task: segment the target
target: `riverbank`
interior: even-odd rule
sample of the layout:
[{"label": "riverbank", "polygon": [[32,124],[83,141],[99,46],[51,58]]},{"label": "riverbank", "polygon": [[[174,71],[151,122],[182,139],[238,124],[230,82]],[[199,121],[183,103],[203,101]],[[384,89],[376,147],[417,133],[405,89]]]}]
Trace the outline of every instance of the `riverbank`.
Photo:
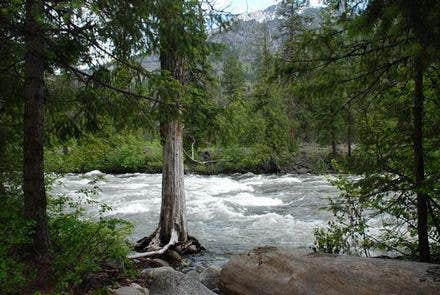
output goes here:
[{"label": "riverbank", "polygon": [[[332,162],[333,158],[328,147],[324,147],[314,144],[302,144],[295,151],[281,155],[273,155],[263,146],[241,147],[237,146],[228,148],[216,147],[200,148],[191,155],[186,152],[185,161],[185,171],[192,174],[205,175],[244,173],[265,174],[286,174],[290,173],[299,174],[327,174],[335,172]],[[162,148],[159,142],[153,141],[145,141],[134,138],[130,138],[124,141],[111,143],[96,139],[86,144],[71,144],[62,148],[53,148],[46,153],[46,171],[57,173],[85,173],[95,170],[110,174],[139,173],[162,173]]]}]

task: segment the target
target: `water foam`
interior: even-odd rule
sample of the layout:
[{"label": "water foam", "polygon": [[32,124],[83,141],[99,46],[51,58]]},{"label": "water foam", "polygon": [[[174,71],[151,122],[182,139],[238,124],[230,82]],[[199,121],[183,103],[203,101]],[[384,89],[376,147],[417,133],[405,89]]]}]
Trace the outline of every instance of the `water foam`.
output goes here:
[{"label": "water foam", "polygon": [[109,211],[107,215],[109,216],[113,215],[122,214],[122,215],[127,214],[132,214],[143,213],[151,211],[152,208],[147,205],[149,205],[147,201],[138,202],[140,201],[137,202],[133,202],[116,207],[117,208],[113,207],[113,210]]},{"label": "water foam", "polygon": [[229,202],[237,204],[243,206],[255,207],[264,206],[270,207],[275,206],[279,206],[283,205],[283,204],[282,200],[274,198],[264,197],[257,197],[252,194],[243,192],[245,193],[240,193],[235,196],[225,199]]},{"label": "water foam", "polygon": [[[318,209],[326,205],[326,196],[336,194],[336,190],[327,183],[325,177],[317,176],[289,175],[282,176],[245,174],[229,176],[207,176],[185,175],[185,187],[187,202],[189,232],[196,236],[209,250],[208,255],[218,255],[212,260],[223,261],[225,253],[238,253],[259,245],[272,245],[290,247],[306,246],[313,242],[313,229],[327,223],[331,215]],[[104,175],[104,180],[97,183],[102,191],[95,199],[114,207],[107,214],[132,221],[135,225],[133,241],[144,236],[157,227],[161,201],[161,174],[138,174]],[[84,175],[70,174],[62,178],[62,184],[55,182],[54,193],[67,193],[76,198],[83,196],[74,192],[84,187],[90,188],[96,183],[90,183],[94,176],[101,175],[99,171],[92,171]],[[90,216],[95,216],[99,210],[98,205],[91,204],[84,207]]]}]

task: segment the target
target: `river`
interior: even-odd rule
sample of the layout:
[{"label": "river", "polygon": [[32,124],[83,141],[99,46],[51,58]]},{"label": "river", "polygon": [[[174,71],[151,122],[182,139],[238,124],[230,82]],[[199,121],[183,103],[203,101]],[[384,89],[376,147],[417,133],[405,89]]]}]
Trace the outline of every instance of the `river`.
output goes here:
[{"label": "river", "polygon": [[[231,254],[242,252],[259,245],[273,245],[287,248],[310,247],[314,242],[313,232],[314,228],[326,225],[331,216],[329,212],[321,209],[327,204],[327,197],[337,195],[337,189],[330,185],[326,176],[306,175],[267,175],[241,174],[243,175],[211,176],[185,175],[185,187],[187,200],[188,224],[190,234],[198,238],[207,251],[195,258],[197,263],[208,264],[223,264]],[[114,209],[104,214],[129,220],[135,224],[135,229],[131,239],[134,241],[149,234],[156,228],[159,218],[161,199],[161,174],[129,174],[115,175],[103,174],[98,171],[93,171],[85,174],[68,174],[54,182],[53,192],[68,194],[76,198],[82,197],[81,189],[98,186],[100,191],[94,199],[110,206]],[[86,211],[89,216],[99,216],[99,206],[91,204],[86,206]]]}]

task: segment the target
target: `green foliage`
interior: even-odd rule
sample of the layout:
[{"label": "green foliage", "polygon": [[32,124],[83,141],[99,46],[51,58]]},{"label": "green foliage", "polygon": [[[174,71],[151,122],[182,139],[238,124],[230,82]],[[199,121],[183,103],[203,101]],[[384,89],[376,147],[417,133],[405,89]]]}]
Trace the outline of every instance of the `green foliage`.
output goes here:
[{"label": "green foliage", "polygon": [[24,286],[29,276],[33,277],[33,274],[28,275],[25,261],[17,259],[21,249],[30,243],[29,236],[31,232],[31,224],[29,224],[21,217],[22,205],[20,201],[18,191],[10,190],[4,187],[5,183],[17,184],[10,181],[16,180],[16,177],[6,177],[0,174],[0,198],[2,202],[0,213],[0,293],[7,294],[11,294],[17,292],[17,286]]},{"label": "green foliage", "polygon": [[[438,196],[438,167],[440,160],[437,154],[439,137],[436,131],[439,123],[437,98],[432,94],[438,91],[438,74],[438,43],[427,41],[438,37],[438,30],[434,29],[440,6],[426,1],[415,3],[372,1],[360,5],[355,1],[346,1],[344,7],[339,6],[339,1],[329,1],[325,22],[320,29],[304,33],[293,48],[308,48],[311,71],[305,74],[311,81],[334,86],[327,97],[341,96],[355,110],[357,141],[353,157],[340,166],[345,173],[361,174],[360,179],[350,179],[342,176],[334,183],[343,191],[338,198],[330,200],[329,209],[334,213],[334,218],[326,229],[317,229],[316,234],[318,248],[331,252],[353,253],[367,255],[376,251],[390,252],[413,258],[419,256],[426,260],[427,251],[418,246],[429,240],[432,256],[437,260],[440,240]],[[416,96],[416,83],[420,83],[423,112],[415,108],[416,102],[420,102],[420,95]],[[423,234],[424,230],[418,223],[426,219],[428,238]],[[420,143],[416,134],[421,128],[424,134]],[[298,71],[296,59],[288,69]],[[420,209],[424,202],[428,208],[427,214]],[[414,159],[416,154],[424,158],[424,163]],[[415,120],[416,113],[423,117],[422,122]],[[378,233],[371,230],[376,226],[383,227]],[[414,148],[419,144],[423,146],[423,152]],[[336,72],[330,79],[328,70]],[[337,81],[344,83],[343,87],[336,85]],[[314,93],[305,89],[304,94]],[[373,219],[379,224],[373,225]]]},{"label": "green foliage", "polygon": [[[82,197],[78,199],[62,195],[50,197],[49,202],[49,216],[50,250],[52,261],[50,265],[50,281],[56,282],[55,288],[57,293],[69,292],[74,288],[81,290],[88,277],[103,270],[107,263],[122,265],[122,271],[130,277],[132,267],[131,263],[127,258],[130,248],[126,240],[132,229],[132,225],[126,221],[104,217],[103,213],[111,209],[104,204],[98,204],[93,198],[98,192],[96,187],[91,188],[81,190]],[[14,189],[20,178],[12,175],[7,177],[2,173],[2,184],[7,184],[5,189],[0,192],[2,203],[0,214],[0,294],[13,294],[24,293],[28,285],[37,279],[35,271],[26,263],[30,259],[23,250],[31,244],[31,225],[22,218],[22,194],[20,190]],[[101,207],[99,216],[93,218],[84,216],[84,205],[92,203]]]},{"label": "green foliage", "polygon": [[223,66],[223,75],[221,80],[221,84],[223,92],[223,96],[225,97],[227,102],[229,102],[242,99],[244,97],[246,89],[245,88],[245,75],[242,62],[238,58],[235,54],[231,54],[226,57]]},{"label": "green foliage", "polygon": [[[410,257],[417,257],[417,216],[415,208],[416,198],[414,184],[414,170],[412,139],[413,128],[408,119],[411,115],[410,103],[412,98],[405,94],[411,92],[405,87],[396,87],[369,106],[367,114],[358,124],[360,139],[350,164],[341,166],[342,171],[362,175],[361,179],[349,179],[342,177],[334,183],[344,192],[336,199],[331,199],[329,207],[336,219],[325,229],[320,229],[317,233],[317,244],[322,250],[327,250],[326,241],[340,246],[338,250],[345,253],[367,254],[372,251],[388,251]],[[435,99],[427,90],[427,104],[424,130],[428,135],[424,141],[426,160],[425,164],[426,180],[422,189],[429,199],[429,212],[428,225],[433,257],[438,257],[439,239],[440,232],[438,217],[439,188],[438,183],[439,176],[438,167],[440,160],[436,144],[440,136],[433,130],[438,128],[439,120],[436,108],[432,104]],[[381,218],[382,230],[378,233],[371,233],[372,224],[367,221]]]},{"label": "green foliage", "polygon": [[[350,180],[345,176],[340,176],[338,180],[332,181],[332,183],[344,192],[336,198],[330,199],[328,209],[333,213],[335,220],[329,221],[327,228],[319,228],[315,229],[315,244],[318,249],[327,253],[364,255],[370,257],[370,250],[375,250],[379,249],[379,245],[368,232],[369,223],[373,218],[378,217],[378,213],[373,211],[368,212],[367,203],[362,203],[362,199],[366,202],[367,198],[363,197],[360,189]],[[388,251],[395,250],[392,248],[387,248]]]},{"label": "green foliage", "polygon": [[90,135],[78,141],[71,141],[64,143],[67,153],[65,154],[62,147],[57,146],[46,152],[47,159],[46,164],[47,171],[63,173],[74,172],[87,172],[93,170],[97,170],[114,173],[143,171],[146,172],[157,172],[161,171],[162,165],[162,149],[159,141],[150,141],[144,140],[142,135],[133,133],[123,133],[121,134],[112,134],[105,137],[101,137]]},{"label": "green foliage", "polygon": [[[49,210],[49,228],[51,243],[51,250],[55,255],[53,262],[53,274],[56,278],[58,290],[68,290],[75,286],[80,286],[84,282],[88,275],[101,271],[103,266],[110,263],[121,265],[125,271],[129,271],[131,264],[127,257],[130,247],[125,238],[131,234],[132,225],[125,220],[105,218],[102,214],[112,209],[104,204],[99,204],[92,198],[98,193],[96,187],[81,190],[83,197],[79,200],[73,200],[66,196],[58,196],[50,199]],[[91,219],[84,216],[83,205],[92,203],[101,206],[99,217]]]},{"label": "green foliage", "polygon": [[[292,158],[294,150],[293,138],[291,136],[291,123],[285,109],[285,104],[278,84],[271,80],[274,70],[273,59],[264,41],[262,45],[262,52],[253,67],[257,78],[253,92],[248,94],[245,90],[246,84],[242,62],[233,54],[228,55],[223,66],[223,75],[221,79],[222,94],[219,100],[222,108],[217,117],[218,128],[217,133],[217,145],[224,147],[226,157],[230,155],[236,157],[225,163],[227,170],[231,168],[229,163],[234,163],[239,172],[247,166],[253,172],[264,163],[272,161],[280,163]],[[253,160],[247,159],[248,155],[254,156]],[[257,156],[253,150],[257,150],[261,153]]]},{"label": "green foliage", "polygon": [[262,168],[265,163],[270,160],[270,152],[268,147],[260,144],[257,144],[252,146],[244,148],[239,146],[229,146],[223,149],[222,153],[225,160],[224,165],[224,169],[227,171],[240,171],[244,172],[251,171],[257,171]]}]

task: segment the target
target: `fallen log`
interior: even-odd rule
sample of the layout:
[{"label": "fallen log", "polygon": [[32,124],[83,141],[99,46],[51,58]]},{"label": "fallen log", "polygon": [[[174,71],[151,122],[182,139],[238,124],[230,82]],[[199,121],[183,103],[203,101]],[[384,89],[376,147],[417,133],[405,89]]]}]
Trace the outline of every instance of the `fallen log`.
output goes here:
[{"label": "fallen log", "polygon": [[340,255],[330,255],[310,252],[305,250],[280,250],[274,247],[262,247],[234,257],[223,267],[220,277],[220,289],[223,294],[249,294],[268,295],[287,294],[291,295],[298,294],[354,294],[358,295],[367,294],[440,294],[440,265],[405,261],[390,259],[365,258]]}]

